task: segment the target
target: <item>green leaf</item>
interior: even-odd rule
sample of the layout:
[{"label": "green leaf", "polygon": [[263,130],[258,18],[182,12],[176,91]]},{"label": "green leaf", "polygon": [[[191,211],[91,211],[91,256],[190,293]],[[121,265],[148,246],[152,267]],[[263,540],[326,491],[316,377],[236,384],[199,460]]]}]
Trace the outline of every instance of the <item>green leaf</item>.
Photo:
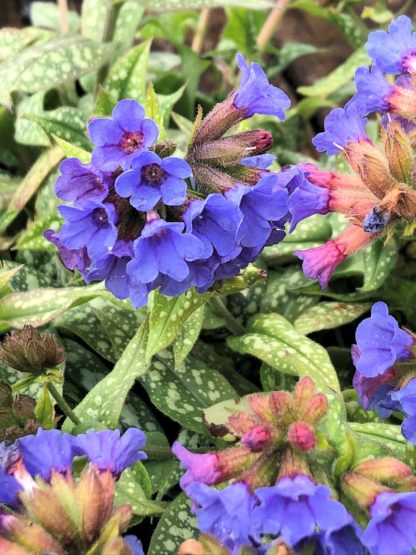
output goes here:
[{"label": "green leaf", "polygon": [[5,172],[0,172],[0,212],[6,209],[18,186],[21,180]]},{"label": "green leaf", "polygon": [[[92,389],[75,409],[75,414],[84,422],[94,421],[106,427],[111,428],[117,427],[126,398],[136,379],[143,375],[147,368],[145,361],[145,349],[148,336],[148,327],[147,322],[142,324],[116,364],[111,372]],[[75,425],[66,418],[63,427],[64,431],[71,431]]]},{"label": "green leaf", "polygon": [[150,313],[149,326],[149,338],[146,350],[146,360],[150,360],[153,355],[170,345],[174,340],[182,326],[191,315],[195,311],[207,301],[209,295],[205,294],[203,295],[197,294],[194,289],[190,289],[186,293],[174,298],[165,296],[155,291]]},{"label": "green leaf", "polygon": [[[61,27],[59,10],[57,5],[49,2],[37,1],[31,3],[30,10],[30,16],[32,24],[36,27],[42,27],[53,30],[60,31]],[[69,10],[67,12],[69,27],[69,31],[73,33],[78,30],[80,23],[79,15],[75,11]]]},{"label": "green leaf", "polygon": [[25,206],[30,199],[40,186],[44,180],[54,167],[60,162],[63,157],[61,149],[56,146],[42,153],[33,165],[15,192],[7,210],[0,216],[0,233],[5,231],[19,213]]},{"label": "green leaf", "polygon": [[42,387],[40,395],[38,396],[36,405],[34,411],[37,420],[41,426],[45,429],[50,429],[54,427],[55,416],[54,407],[51,398],[50,394],[46,385]]},{"label": "green leaf", "polygon": [[104,89],[117,100],[126,98],[135,99],[140,103],[144,103],[146,96],[146,79],[151,41],[146,41],[141,44],[131,49],[114,64],[110,69],[107,80],[104,84]]},{"label": "green leaf", "polygon": [[146,470],[142,464],[136,463],[132,469],[126,469],[122,474],[116,485],[116,491],[115,500],[117,505],[128,504],[131,508],[134,515],[143,517],[162,514],[164,510],[163,506],[149,499],[144,490],[143,478],[139,481],[138,476],[137,468],[140,467],[141,473],[145,475],[150,483]]},{"label": "green leaf", "polygon": [[123,2],[118,12],[114,31],[112,39],[112,42],[122,44],[121,49],[124,50],[132,44],[135,38],[136,32],[144,13],[144,7],[136,0],[128,0]]},{"label": "green leaf", "polygon": [[100,86],[95,106],[94,105],[93,115],[96,117],[107,117],[111,116],[112,111],[118,101],[113,97],[113,96]]},{"label": "green leaf", "polygon": [[38,42],[46,41],[52,36],[51,32],[33,27],[26,27],[23,29],[19,29],[7,27],[0,29],[0,62],[1,62],[14,55],[28,46]]},{"label": "green leaf", "polygon": [[98,284],[93,286],[60,288],[61,289],[50,288],[12,293],[3,297],[0,301],[0,330],[5,331],[11,328],[21,328],[26,324],[30,324],[36,327],[44,325],[56,318],[72,307],[86,302],[94,297],[103,293],[102,285]]},{"label": "green leaf", "polygon": [[81,32],[84,37],[100,42],[104,39],[104,37],[111,13],[112,8],[112,4],[111,0],[83,0],[82,4],[81,21]]},{"label": "green leaf", "polygon": [[278,61],[277,65],[273,65],[267,69],[267,74],[270,79],[282,71],[290,64],[297,59],[306,55],[314,54],[323,50],[313,45],[304,43],[292,42],[286,42],[279,51]]},{"label": "green leaf", "polygon": [[309,308],[304,312],[295,320],[294,324],[295,330],[304,335],[322,330],[335,328],[351,322],[358,318],[370,308],[371,303],[353,303],[331,302],[322,302]]},{"label": "green leaf", "polygon": [[327,98],[332,93],[350,81],[353,77],[358,66],[363,65],[369,65],[370,60],[363,46],[355,51],[344,63],[340,65],[327,76],[324,78],[317,81],[314,85],[308,86],[302,86],[297,89],[300,94],[306,96]]},{"label": "green leaf", "polygon": [[185,84],[176,91],[172,93],[167,95],[159,94],[157,96],[162,114],[164,126],[167,127],[168,125],[172,110],[176,103],[183,95],[186,89],[187,85]]},{"label": "green leaf", "polygon": [[363,263],[363,270],[364,282],[359,291],[372,291],[381,287],[389,275],[396,267],[398,259],[398,250],[397,243],[393,241],[386,244],[382,240],[378,240],[372,242],[367,248],[362,251]]},{"label": "green leaf", "polygon": [[274,4],[274,0],[257,0],[254,4],[249,0],[142,0],[142,5],[154,12],[159,12],[164,13],[168,11],[196,10],[197,9],[221,7],[242,7],[254,10],[259,9],[268,9],[272,8]]},{"label": "green leaf", "polygon": [[111,52],[111,46],[98,44],[78,36],[55,38],[44,44],[33,46],[0,64],[0,103],[11,107],[11,92],[18,91],[32,93],[42,90],[48,90],[65,83],[73,81],[99,67],[106,62]]},{"label": "green leaf", "polygon": [[91,143],[86,136],[86,126],[84,118],[81,112],[76,108],[66,106],[38,114],[34,114],[23,116],[27,119],[36,123],[50,136],[56,136],[84,150],[91,150]]},{"label": "green leaf", "polygon": [[20,236],[14,248],[19,249],[23,249],[39,251],[47,251],[56,252],[56,247],[45,238],[43,234],[46,229],[52,229],[57,232],[61,226],[63,219],[57,212],[49,215],[43,218],[37,219],[31,223],[28,227]]},{"label": "green leaf", "polygon": [[91,160],[91,152],[83,149],[70,143],[58,136],[52,135],[54,140],[63,152],[66,158],[74,157],[79,159],[83,163],[89,163]]},{"label": "green leaf", "polygon": [[175,365],[179,366],[192,349],[199,336],[204,320],[205,310],[205,306],[203,305],[194,312],[184,323],[181,327],[177,335],[173,345],[173,349],[175,361]]},{"label": "green leaf", "polygon": [[17,115],[15,129],[15,140],[22,144],[40,146],[50,146],[51,142],[46,131],[34,121],[30,120],[30,116],[43,114],[44,110],[44,102],[45,92],[41,91],[25,98],[17,105]]},{"label": "green leaf", "polygon": [[256,39],[264,23],[266,14],[241,8],[229,8],[227,11],[227,24],[224,30],[223,39],[227,43],[234,43],[236,49],[246,55],[254,54],[256,50]]},{"label": "green leaf", "polygon": [[162,412],[188,429],[207,435],[207,431],[202,419],[202,410],[219,401],[236,397],[237,393],[225,378],[217,371],[192,357],[187,358],[180,367],[175,367],[172,353],[164,351],[154,358],[148,371],[139,380],[146,390],[153,404]]},{"label": "green leaf", "polygon": [[357,437],[357,460],[362,459],[369,456],[373,457],[378,455],[374,451],[374,446],[369,451],[368,446],[369,440],[379,444],[379,454],[382,455],[386,454],[386,449],[391,454],[406,461],[407,457],[407,442],[403,436],[401,431],[400,426],[385,423],[371,422],[360,423],[356,422],[349,422],[349,425],[355,433]]},{"label": "green leaf", "polygon": [[147,89],[145,104],[145,108],[146,116],[154,120],[158,127],[159,131],[158,140],[161,141],[165,140],[167,136],[166,131],[164,125],[164,119],[159,100],[154,90],[153,83],[149,82]]},{"label": "green leaf", "polygon": [[147,555],[165,555],[168,553],[177,553],[180,545],[184,540],[197,536],[198,533],[196,520],[191,511],[191,500],[182,492],[169,506],[164,513],[157,525],[152,537]]}]

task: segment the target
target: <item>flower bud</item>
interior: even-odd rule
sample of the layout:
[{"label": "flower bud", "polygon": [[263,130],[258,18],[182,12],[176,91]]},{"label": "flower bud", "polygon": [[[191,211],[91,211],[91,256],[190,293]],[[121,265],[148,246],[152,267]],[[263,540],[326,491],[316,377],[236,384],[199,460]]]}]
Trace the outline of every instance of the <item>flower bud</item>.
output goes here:
[{"label": "flower bud", "polygon": [[412,173],[414,162],[414,157],[412,147],[409,138],[397,121],[391,120],[382,131],[381,135],[383,147],[388,161],[391,173],[398,181],[411,184]]},{"label": "flower bud", "polygon": [[[416,478],[413,474],[411,467],[399,460],[392,457],[381,457],[379,458],[366,460],[360,463],[354,468],[354,472],[366,477],[374,480],[384,485],[394,487],[399,487],[405,484],[408,489],[414,489],[416,486]],[[409,488],[412,483],[413,487]]]},{"label": "flower bud", "polygon": [[328,400],[326,396],[322,393],[317,393],[311,398],[309,402],[299,413],[299,418],[302,420],[311,424],[315,424],[325,416],[328,410]]},{"label": "flower bud", "polygon": [[271,442],[272,438],[272,434],[270,430],[266,427],[261,425],[257,425],[252,428],[243,435],[241,439],[242,443],[252,451],[255,452],[261,451]]},{"label": "flower bud", "polygon": [[315,448],[316,442],[316,434],[314,429],[310,425],[303,422],[294,422],[290,427],[288,433],[288,440],[293,448],[302,452],[306,452],[311,450]]},{"label": "flower bud", "polygon": [[277,544],[276,542],[266,553],[266,555],[294,555],[295,552],[282,540],[277,540]]},{"label": "flower bud", "polygon": [[246,111],[245,109],[239,109],[234,106],[232,97],[229,97],[224,101],[216,105],[213,109],[203,120],[196,132],[193,139],[193,146],[201,145],[206,142],[215,140],[221,137],[232,127],[244,119]]},{"label": "flower bud", "polygon": [[176,144],[173,141],[167,140],[157,144],[153,147],[154,152],[161,158],[163,158],[167,157],[171,155],[175,152],[176,148]]},{"label": "flower bud", "polygon": [[341,481],[341,485],[342,489],[346,495],[357,503],[361,507],[365,509],[371,506],[376,496],[383,491],[389,491],[389,488],[380,484],[374,480],[355,472],[343,474]]},{"label": "flower bud", "polygon": [[[181,544],[179,548],[178,555],[204,555],[204,549],[202,543],[194,539],[188,539]],[[210,539],[206,540],[210,542]]]},{"label": "flower bud", "polygon": [[65,355],[64,350],[58,346],[55,336],[49,333],[39,332],[30,325],[26,325],[22,330],[15,331],[6,337],[0,347],[0,362],[22,372],[38,374],[49,368],[54,368],[64,361]]},{"label": "flower bud", "polygon": [[280,467],[279,472],[276,483],[282,478],[287,477],[293,477],[300,474],[311,477],[311,473],[307,462],[303,453],[297,452],[290,447],[285,450],[283,454]]},{"label": "flower bud", "polygon": [[33,555],[33,552],[25,549],[12,542],[11,542],[4,538],[0,537],[0,554],[3,555]]},{"label": "flower bud", "polygon": [[279,425],[289,425],[293,421],[294,407],[294,402],[291,394],[285,391],[278,391],[276,392],[271,392],[269,398],[269,407],[272,414],[272,421]]},{"label": "flower bud", "polygon": [[105,544],[100,552],[100,555],[132,555],[132,550],[121,537],[117,537],[111,539]]},{"label": "flower bud", "polygon": [[228,174],[222,170],[205,163],[200,163],[194,162],[189,158],[187,158],[188,163],[191,165],[194,177],[198,184],[201,191],[208,194],[217,192],[221,193],[226,190],[232,188],[236,181]]},{"label": "flower bud", "polygon": [[[31,553],[55,553],[58,555],[65,555],[62,548],[51,535],[37,524],[20,516],[9,519],[7,530],[3,532],[7,539],[15,543],[20,547],[27,549]],[[11,555],[15,551],[10,551],[6,554]]]}]

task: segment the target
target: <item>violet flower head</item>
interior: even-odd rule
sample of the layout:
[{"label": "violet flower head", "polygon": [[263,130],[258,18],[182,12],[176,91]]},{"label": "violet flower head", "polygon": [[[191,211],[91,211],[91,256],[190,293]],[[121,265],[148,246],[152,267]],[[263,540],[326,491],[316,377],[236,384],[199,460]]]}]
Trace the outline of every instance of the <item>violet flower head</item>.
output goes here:
[{"label": "violet flower head", "polygon": [[131,555],[145,555],[143,549],[141,541],[133,535],[128,535],[123,537],[125,542],[131,550]]},{"label": "violet flower head", "polygon": [[92,156],[92,163],[102,171],[111,172],[119,168],[128,169],[132,158],[135,154],[153,145],[158,137],[158,127],[152,119],[146,118],[144,108],[133,99],[123,99],[113,109],[111,118],[96,118],[90,122],[88,128],[91,140],[95,145]]},{"label": "violet flower head", "polygon": [[364,231],[372,233],[378,233],[384,229],[389,222],[390,218],[388,212],[380,210],[378,206],[374,206],[371,211],[364,219],[363,223],[363,227]]},{"label": "violet flower head", "polygon": [[70,249],[63,244],[60,238],[60,232],[56,232],[51,229],[44,231],[44,237],[58,248],[59,254],[65,267],[72,271],[78,269],[85,279],[86,277],[86,270],[90,264],[90,260],[85,245],[77,249]]},{"label": "violet flower head", "polygon": [[355,97],[365,108],[365,115],[375,112],[380,111],[384,112],[388,111],[390,107],[389,98],[394,91],[394,86],[387,81],[381,69],[376,64],[369,68],[367,66],[359,67],[355,73],[355,82],[357,89]]},{"label": "violet flower head", "polygon": [[179,281],[186,279],[190,272],[187,262],[207,257],[205,253],[205,246],[198,238],[188,233],[183,233],[184,223],[171,223],[161,219],[156,219],[145,225],[140,237],[134,241],[134,258],[127,264],[127,271],[132,284],[141,283],[151,283],[160,275],[167,275],[173,279]]},{"label": "violet flower head", "polygon": [[133,465],[136,461],[143,460],[147,458],[146,454],[140,450],[145,447],[146,441],[146,436],[142,431],[136,428],[129,428],[121,436],[119,430],[104,430],[96,432],[91,430],[84,434],[80,434],[74,438],[74,453],[79,456],[86,456],[90,462],[94,465],[101,471],[110,471],[115,477],[119,477],[125,469]]},{"label": "violet flower head", "polygon": [[194,482],[188,489],[188,493],[196,506],[195,511],[200,531],[211,534],[227,547],[232,555],[239,555],[241,547],[252,545],[252,534],[253,511],[256,500],[250,493],[248,486],[243,483],[234,483],[221,490],[217,490],[202,483]]},{"label": "violet flower head", "polygon": [[232,98],[235,107],[239,109],[245,110],[245,117],[249,118],[255,114],[268,115],[274,115],[283,122],[285,119],[285,112],[290,106],[290,99],[282,90],[270,84],[264,70],[256,63],[248,63],[242,54],[237,54],[237,60],[238,66],[242,74],[239,88],[233,94]]},{"label": "violet flower head", "polygon": [[120,240],[116,242],[111,251],[106,253],[95,261],[88,271],[88,281],[100,281],[104,279],[106,287],[117,299],[124,299],[128,297],[129,293],[127,269],[127,264],[132,259],[133,253],[132,242],[125,242]]},{"label": "violet flower head", "polygon": [[246,166],[253,167],[259,169],[267,169],[276,161],[276,156],[271,154],[267,153],[262,155],[251,156],[244,158],[239,163]]},{"label": "violet flower head", "polygon": [[368,139],[365,130],[365,126],[368,120],[364,117],[365,110],[362,104],[353,99],[343,108],[336,108],[329,113],[324,122],[325,131],[316,135],[312,141],[318,152],[326,152],[327,156],[336,154],[339,152],[351,142],[354,143]]},{"label": "violet flower head", "polygon": [[123,197],[129,198],[132,206],[141,211],[150,211],[161,199],[167,206],[177,206],[183,204],[186,198],[187,186],[184,179],[191,176],[192,170],[185,160],[175,157],[169,157],[162,159],[154,152],[146,151],[133,157],[131,161],[131,169],[121,174],[116,180],[115,187],[118,194]]},{"label": "violet flower head", "polygon": [[416,515],[416,492],[395,493],[391,492],[382,492],[377,495],[375,500],[371,507],[370,512],[371,518],[363,534],[362,539],[363,543],[369,548],[370,552],[379,555],[409,555],[414,552],[416,545],[416,529],[415,525]]},{"label": "violet flower head", "polygon": [[[388,418],[392,411],[400,408],[400,404],[390,398],[389,393],[394,390],[397,378],[392,368],[377,376],[369,378],[364,376],[356,371],[353,378],[353,387],[357,393],[360,404],[366,411],[374,410],[380,418]],[[353,361],[358,359],[359,354],[357,346],[354,344],[353,349],[358,353],[355,358],[353,354]]]},{"label": "violet flower head", "polygon": [[398,405],[397,409],[404,413],[405,419],[401,428],[404,436],[411,444],[416,444],[416,378],[412,378],[405,386],[398,390],[390,392],[389,397],[392,401]]},{"label": "violet flower head", "polygon": [[[287,204],[288,192],[280,183],[276,174],[268,174],[260,179],[254,186],[250,187],[240,184],[236,185],[225,193],[226,198],[235,203],[243,214],[243,218],[239,226],[237,234],[237,239],[243,247],[247,247],[251,248],[262,247],[266,244],[274,227],[274,222],[279,222],[287,213]],[[283,228],[284,222],[280,222]]]},{"label": "violet flower head", "polygon": [[11,475],[7,474],[0,466],[0,505],[4,504],[10,507],[14,507],[18,502],[18,495],[22,488],[18,481]]},{"label": "violet flower head", "polygon": [[406,72],[415,72],[416,68],[416,33],[413,31],[411,19],[404,15],[402,15],[391,22],[387,31],[379,30],[370,33],[366,47],[367,53],[377,64],[385,74],[400,74]]},{"label": "violet flower head", "polygon": [[318,186],[310,182],[307,178],[304,171],[297,167],[298,172],[293,178],[290,183],[290,187],[292,191],[288,198],[287,205],[290,216],[290,232],[294,231],[298,223],[304,219],[316,214],[325,214],[329,212],[329,190],[323,187]]},{"label": "violet flower head", "polygon": [[318,281],[323,289],[327,289],[330,278],[338,265],[345,260],[346,255],[335,240],[331,240],[320,246],[307,249],[294,251],[293,254],[303,261],[303,271],[306,277],[318,280]]},{"label": "violet flower head", "polygon": [[361,541],[362,531],[357,524],[351,521],[351,518],[348,514],[347,519],[347,523],[340,526],[339,528],[327,530],[318,536],[315,548],[314,555],[370,555],[370,553]]},{"label": "violet flower head", "polygon": [[196,482],[202,482],[209,485],[217,483],[221,478],[221,473],[218,468],[218,455],[215,453],[208,453],[200,454],[191,452],[187,449],[179,442],[175,441],[172,447],[172,451],[179,460],[186,470],[180,481],[180,484],[183,489],[187,491],[190,485]]},{"label": "violet flower head", "polygon": [[227,260],[234,258],[240,253],[241,249],[236,237],[239,224],[242,220],[243,216],[237,205],[220,194],[212,194],[203,200],[195,200],[190,203],[183,217],[186,227],[186,231],[193,234],[196,237],[204,244],[206,253],[210,256],[215,251],[221,257],[226,257]]},{"label": "violet flower head", "polygon": [[65,201],[71,201],[80,204],[85,201],[89,200],[102,201],[108,195],[108,183],[109,179],[91,164],[83,164],[76,158],[68,158],[61,162],[59,169],[61,174],[57,179],[55,183],[55,192],[58,197]]},{"label": "violet flower head", "polygon": [[117,232],[116,225],[118,217],[113,205],[108,203],[100,203],[90,200],[84,203],[82,207],[60,206],[59,211],[66,221],[62,226],[59,235],[60,242],[66,247],[70,249],[80,249],[86,246],[89,257],[94,258],[98,258],[110,250],[115,244],[117,237]]},{"label": "violet flower head", "polygon": [[382,302],[376,302],[371,309],[371,317],[364,320],[358,325],[356,332],[356,339],[357,347],[355,365],[358,372],[364,376],[369,378],[377,376],[385,372],[394,365],[396,361],[407,359],[411,357],[411,349],[414,344],[414,338],[407,332],[400,328],[396,319],[389,314],[387,305]]},{"label": "violet flower head", "polygon": [[69,434],[56,430],[44,430],[40,428],[35,435],[28,435],[21,438],[16,442],[17,447],[23,459],[24,466],[32,477],[39,476],[46,481],[50,479],[52,471],[64,473],[72,470],[72,462],[75,455],[74,450],[74,437]]},{"label": "violet flower head", "polygon": [[259,536],[271,534],[280,536],[291,545],[295,545],[303,540],[312,538],[317,535],[337,530],[352,523],[352,518],[342,504],[331,498],[331,491],[327,486],[313,483],[306,475],[296,475],[298,476],[280,479],[276,486],[256,489],[256,495],[261,503],[253,511],[253,521],[256,532]]},{"label": "violet flower head", "polygon": [[[239,274],[241,270],[247,267],[252,262],[256,260],[262,250],[263,245],[256,247],[243,247],[239,255],[235,258],[227,262],[220,263],[215,270],[214,277],[215,280],[221,280],[229,278]],[[285,235],[284,231],[278,229],[279,236],[277,240],[275,238],[275,243],[276,243],[283,239]],[[274,231],[271,232],[274,236]]]}]

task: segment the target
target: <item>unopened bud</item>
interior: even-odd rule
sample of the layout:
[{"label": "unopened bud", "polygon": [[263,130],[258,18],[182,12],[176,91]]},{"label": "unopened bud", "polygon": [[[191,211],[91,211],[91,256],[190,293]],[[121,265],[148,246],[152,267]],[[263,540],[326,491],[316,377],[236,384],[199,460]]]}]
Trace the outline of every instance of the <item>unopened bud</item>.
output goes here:
[{"label": "unopened bud", "polygon": [[316,388],[315,383],[309,376],[305,376],[298,381],[295,388],[293,395],[295,403],[297,407],[300,411],[304,410],[309,404],[310,399],[314,396],[316,392]]},{"label": "unopened bud", "polygon": [[411,88],[407,88],[395,85],[392,92],[387,99],[393,112],[407,119],[413,120],[416,116],[416,93],[413,86]]},{"label": "unopened bud", "polygon": [[400,486],[404,484],[409,485],[409,479],[413,484],[413,488],[415,487],[416,479],[410,466],[393,457],[381,457],[379,458],[366,460],[358,464],[354,469],[354,473],[360,474],[368,478],[370,478],[384,485],[393,487],[396,486]]},{"label": "unopened bud", "polygon": [[261,425],[257,425],[243,435],[241,439],[242,443],[252,451],[257,452],[261,451],[271,442],[272,438],[272,434],[270,430],[266,427]]},{"label": "unopened bud", "polygon": [[374,480],[355,472],[343,474],[341,481],[341,485],[342,489],[347,496],[358,504],[361,508],[367,508],[371,506],[376,496],[383,491],[390,491],[387,487],[382,485]]},{"label": "unopened bud", "polygon": [[272,418],[274,423],[278,424],[289,425],[293,420],[294,408],[294,404],[293,399],[291,394],[285,391],[278,391],[276,392],[271,392],[269,398],[269,407],[272,414]]},{"label": "unopened bud", "polygon": [[281,479],[285,477],[293,477],[301,474],[312,478],[310,470],[304,454],[289,447],[285,451],[282,457],[278,477],[277,482]]},{"label": "unopened bud", "polygon": [[259,420],[250,414],[243,412],[232,414],[228,419],[225,427],[227,431],[233,434],[238,437],[242,437],[252,429],[259,425]]},{"label": "unopened bud", "polygon": [[10,541],[4,538],[0,537],[0,554],[3,555],[32,555],[34,551],[29,551]]},{"label": "unopened bud", "polygon": [[204,549],[202,543],[194,539],[188,539],[181,544],[179,548],[178,555],[204,555]]},{"label": "unopened bud", "polygon": [[209,141],[212,141],[220,138],[230,129],[235,125],[244,119],[246,113],[246,109],[239,109],[234,106],[232,97],[229,97],[224,101],[216,105],[213,109],[203,120],[195,134],[193,140],[193,145],[197,146]]},{"label": "unopened bud", "polygon": [[205,193],[221,193],[228,189],[232,188],[237,181],[224,171],[210,165],[192,161],[189,157],[186,161],[192,166],[193,176],[198,184],[200,190]]},{"label": "unopened bud", "polygon": [[397,121],[391,120],[383,130],[381,135],[383,147],[388,161],[391,173],[398,181],[410,184],[412,177],[412,173],[414,162],[414,157],[411,143],[407,135]]},{"label": "unopened bud", "polygon": [[276,542],[266,553],[266,555],[294,555],[295,552],[282,540],[277,540],[277,544]]},{"label": "unopened bud", "polygon": [[175,152],[176,148],[176,144],[173,141],[167,140],[157,144],[153,147],[154,152],[161,158],[163,158],[167,157],[171,155]]},{"label": "unopened bud", "polygon": [[37,374],[49,368],[53,368],[63,362],[65,357],[64,350],[58,346],[55,336],[49,333],[43,332],[39,332],[30,325],[26,325],[22,330],[15,331],[6,337],[0,347],[0,362],[1,362],[19,371]]},{"label": "unopened bud", "polygon": [[[37,524],[24,518],[25,517],[18,516],[9,521],[5,535],[9,541],[14,542],[20,547],[28,550],[29,553],[55,553],[59,555],[64,555],[64,552],[60,544],[56,542],[54,538],[45,530]],[[11,555],[19,552],[18,550],[16,551],[6,551],[7,555]]]},{"label": "unopened bud", "polygon": [[415,219],[416,215],[416,193],[404,184],[397,184],[394,188],[386,194],[379,206],[380,210],[390,215],[402,218],[410,221]]},{"label": "unopened bud", "polygon": [[121,537],[117,537],[109,540],[102,548],[99,555],[133,555],[132,550],[127,544]]},{"label": "unopened bud", "polygon": [[328,410],[328,400],[326,396],[322,393],[316,393],[302,409],[299,413],[299,418],[304,421],[311,424],[315,424],[316,423],[325,416]]},{"label": "unopened bud", "polygon": [[315,448],[316,444],[316,435],[315,431],[312,426],[303,422],[294,422],[290,427],[288,433],[288,440],[293,448],[302,452],[306,452],[311,450]]}]

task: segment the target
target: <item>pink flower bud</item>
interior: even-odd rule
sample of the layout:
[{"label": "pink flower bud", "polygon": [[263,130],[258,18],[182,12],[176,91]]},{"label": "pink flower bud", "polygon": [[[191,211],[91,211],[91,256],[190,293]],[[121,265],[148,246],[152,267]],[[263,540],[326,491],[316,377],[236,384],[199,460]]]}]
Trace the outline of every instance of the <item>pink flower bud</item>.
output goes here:
[{"label": "pink flower bud", "polygon": [[264,426],[260,425],[257,425],[243,435],[241,439],[243,445],[247,447],[252,451],[256,452],[261,451],[269,444],[272,438],[272,435],[270,430]]},{"label": "pink flower bud", "polygon": [[288,440],[292,447],[302,452],[306,452],[311,450],[315,448],[316,442],[316,436],[315,431],[313,427],[303,422],[296,422],[290,426],[288,433]]}]

